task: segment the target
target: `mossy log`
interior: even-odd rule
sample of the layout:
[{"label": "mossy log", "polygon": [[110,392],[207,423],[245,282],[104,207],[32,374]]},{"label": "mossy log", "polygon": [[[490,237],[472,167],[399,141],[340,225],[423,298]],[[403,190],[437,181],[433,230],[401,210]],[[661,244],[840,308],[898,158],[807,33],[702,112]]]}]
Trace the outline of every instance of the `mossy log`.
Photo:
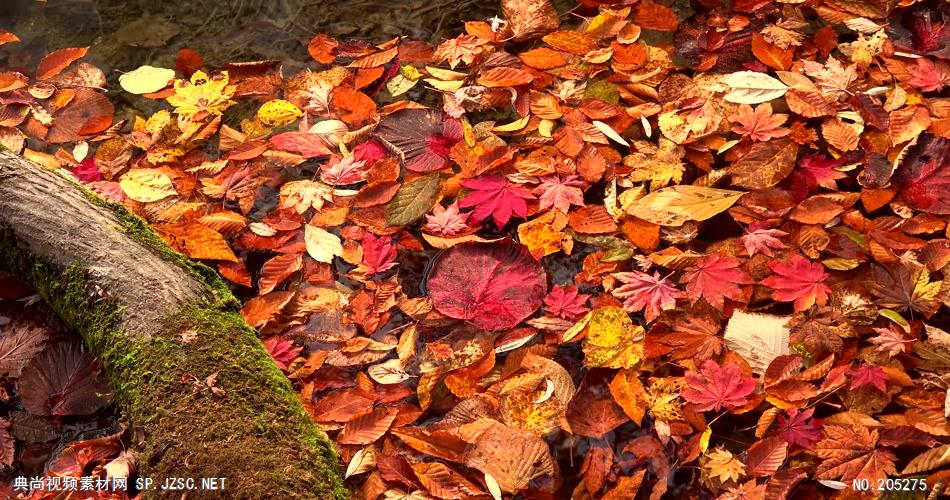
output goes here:
[{"label": "mossy log", "polygon": [[[171,250],[143,221],[118,205],[107,202],[64,176],[0,150],[0,268],[32,286],[60,318],[81,333],[109,379],[117,402],[134,429],[145,436],[139,457],[139,474],[160,484],[168,477],[226,477],[224,492],[189,492],[188,497],[328,499],[348,497],[339,476],[339,460],[325,434],[312,422],[291,385],[270,358],[253,329],[247,326],[238,312],[239,303],[214,271]],[[208,377],[217,374],[214,386],[225,391],[200,390]],[[159,496],[154,490],[145,497]]]}]

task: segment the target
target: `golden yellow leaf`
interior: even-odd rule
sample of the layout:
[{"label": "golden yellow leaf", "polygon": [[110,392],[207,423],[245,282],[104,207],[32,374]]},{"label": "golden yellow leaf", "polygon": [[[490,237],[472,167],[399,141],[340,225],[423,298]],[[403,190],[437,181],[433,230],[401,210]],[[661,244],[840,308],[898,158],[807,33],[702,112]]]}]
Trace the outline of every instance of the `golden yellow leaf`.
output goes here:
[{"label": "golden yellow leaf", "polygon": [[174,79],[175,73],[173,69],[160,68],[147,65],[144,65],[132,71],[124,74],[119,77],[119,83],[122,88],[128,92],[134,94],[143,94],[155,92],[166,87],[171,80]]},{"label": "golden yellow leaf", "polygon": [[690,220],[699,221],[706,220],[727,209],[731,206],[742,196],[744,192],[689,185],[677,185],[664,188],[653,192],[634,203],[628,211],[629,214],[659,225],[668,226],[679,226]]},{"label": "golden yellow leaf", "polygon": [[127,196],[132,199],[139,202],[145,203],[157,201],[177,194],[170,178],[165,174],[153,169],[138,169],[131,170],[121,177],[120,182],[120,186]]},{"label": "golden yellow leaf", "polygon": [[212,78],[200,70],[193,74],[190,80],[179,80],[175,82],[175,94],[170,96],[166,100],[175,107],[176,113],[185,118],[192,118],[203,112],[213,115],[220,115],[227,109],[237,103],[230,100],[236,90],[236,85],[229,85],[228,71],[223,71]]},{"label": "golden yellow leaf", "polygon": [[712,477],[724,483],[733,480],[737,480],[745,475],[745,464],[737,457],[727,450],[721,447],[718,447],[706,455],[703,465],[703,469]]},{"label": "golden yellow leaf", "polygon": [[587,328],[587,332],[583,346],[585,365],[590,368],[597,367],[620,368],[631,368],[637,365],[643,356],[643,328],[638,325],[634,325],[628,314],[623,308],[609,306],[594,310]]},{"label": "golden yellow leaf", "polygon": [[257,117],[261,122],[270,127],[280,127],[291,123],[301,115],[302,111],[289,101],[280,99],[276,99],[263,104],[257,113]]},{"label": "golden yellow leaf", "polygon": [[683,147],[664,137],[660,137],[658,147],[649,141],[635,141],[635,152],[623,158],[623,164],[634,168],[629,177],[631,181],[636,182],[650,181],[650,190],[656,190],[665,186],[672,182],[677,183],[681,182],[685,167],[682,161],[685,151]]}]

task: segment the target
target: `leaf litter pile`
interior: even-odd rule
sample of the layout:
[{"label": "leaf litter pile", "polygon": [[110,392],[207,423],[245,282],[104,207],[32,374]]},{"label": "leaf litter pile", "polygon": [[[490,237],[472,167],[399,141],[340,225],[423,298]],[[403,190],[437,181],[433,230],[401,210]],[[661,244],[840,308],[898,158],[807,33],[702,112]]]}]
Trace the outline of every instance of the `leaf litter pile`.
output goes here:
[{"label": "leaf litter pile", "polygon": [[[378,46],[317,35],[309,43],[312,68],[284,76],[280,61],[237,62],[209,69],[193,49],[180,49],[175,68],[139,67],[108,88],[104,72],[82,60],[87,48],[59,48],[34,68],[0,72],[0,144],[139,213],[174,249],[215,267],[246,300],[242,313],[297,388],[312,417],[335,440],[353,494],[366,498],[740,498],[831,497],[846,493],[856,479],[933,495],[950,482],[950,279],[950,195],[950,5],[941,1],[770,0],[698,1],[685,13],[653,0],[617,2],[588,0],[562,18],[545,0],[503,1],[501,18],[468,22],[464,33],[435,45],[402,37]],[[160,110],[120,121],[110,100],[121,92],[152,99]],[[61,349],[39,356],[63,361],[77,353]],[[85,465],[114,457],[84,454]],[[0,42],[17,42],[16,35],[0,31]]]}]

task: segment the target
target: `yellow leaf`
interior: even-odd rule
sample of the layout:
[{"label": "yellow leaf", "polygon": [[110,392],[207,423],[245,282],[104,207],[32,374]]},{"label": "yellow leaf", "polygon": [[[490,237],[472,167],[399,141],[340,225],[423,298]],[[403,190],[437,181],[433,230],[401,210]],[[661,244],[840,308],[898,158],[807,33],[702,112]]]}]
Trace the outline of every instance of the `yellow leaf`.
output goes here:
[{"label": "yellow leaf", "polygon": [[698,221],[706,220],[727,209],[731,206],[742,196],[744,192],[689,185],[675,185],[655,191],[639,200],[630,207],[629,214],[659,225],[668,226],[679,226],[689,220]]},{"label": "yellow leaf", "polygon": [[175,107],[175,111],[182,117],[190,119],[203,112],[213,115],[220,115],[227,109],[237,102],[229,100],[236,91],[237,87],[229,84],[228,71],[223,71],[212,78],[205,73],[199,70],[192,75],[190,81],[180,80],[175,81],[175,94],[165,99]]},{"label": "yellow leaf", "polygon": [[147,65],[144,65],[134,70],[124,74],[119,77],[119,83],[122,88],[128,92],[134,94],[143,94],[156,92],[166,87],[171,80],[174,79],[175,73],[173,69],[160,68]]},{"label": "yellow leaf", "polygon": [[301,115],[302,111],[293,104],[288,101],[280,99],[274,99],[262,105],[257,114],[257,118],[266,125],[272,127],[279,127],[291,123]]},{"label": "yellow leaf", "polygon": [[120,180],[120,186],[127,196],[132,199],[139,202],[145,203],[157,201],[177,194],[170,178],[166,175],[156,170],[148,169],[138,169],[127,172]]},{"label": "yellow leaf", "polygon": [[334,256],[341,255],[343,250],[342,244],[339,237],[321,228],[307,224],[305,227],[305,240],[307,252],[311,257],[319,262],[328,263],[332,262]]},{"label": "yellow leaf", "polygon": [[596,367],[619,368],[631,368],[637,365],[643,356],[643,328],[638,325],[634,325],[627,312],[621,308],[615,307],[604,307],[594,311],[587,326],[587,334],[584,340],[583,348],[585,365],[590,368]]},{"label": "yellow leaf", "polygon": [[707,426],[703,433],[701,435],[699,444],[701,452],[705,452],[708,448],[710,439],[711,439],[712,431],[711,427]]},{"label": "yellow leaf", "polygon": [[530,115],[527,115],[513,122],[507,124],[495,126],[492,130],[495,132],[512,132],[520,130],[526,126],[530,118]]}]

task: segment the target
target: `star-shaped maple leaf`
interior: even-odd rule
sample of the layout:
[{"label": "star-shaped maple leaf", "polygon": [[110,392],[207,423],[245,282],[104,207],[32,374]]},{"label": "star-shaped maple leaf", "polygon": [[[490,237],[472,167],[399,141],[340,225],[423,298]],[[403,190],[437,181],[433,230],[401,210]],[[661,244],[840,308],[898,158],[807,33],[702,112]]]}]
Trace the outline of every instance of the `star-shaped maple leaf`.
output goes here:
[{"label": "star-shaped maple leaf", "polygon": [[752,283],[751,277],[740,267],[740,262],[734,258],[713,254],[701,258],[697,260],[694,268],[684,273],[680,283],[686,283],[686,294],[694,303],[701,297],[706,299],[709,304],[721,311],[724,306],[724,298],[739,300],[742,292],[740,285]]},{"label": "star-shaped maple leaf", "polygon": [[739,366],[735,363],[729,363],[723,367],[711,360],[707,360],[702,365],[699,373],[689,372],[685,375],[686,387],[681,394],[686,401],[696,404],[699,411],[717,411],[723,408],[731,410],[745,405],[756,384],[752,377],[743,378]]},{"label": "star-shaped maple leaf", "polygon": [[847,178],[847,175],[835,169],[841,166],[845,163],[844,159],[833,160],[823,155],[806,155],[798,163],[799,169],[797,172],[805,182],[811,190],[821,187],[831,190],[838,191],[836,180]]},{"label": "star-shaped maple leaf", "polygon": [[746,250],[750,257],[758,253],[768,256],[772,256],[772,250],[786,248],[786,245],[778,238],[789,235],[788,233],[777,229],[767,229],[762,224],[754,223],[747,227],[744,235],[740,237],[740,242],[744,245]]},{"label": "star-shaped maple leaf", "polygon": [[581,294],[576,286],[554,286],[551,290],[544,298],[545,309],[548,314],[569,320],[574,320],[585,314],[590,309],[585,306],[586,301],[591,296],[588,294]]},{"label": "star-shaped maple leaf", "polygon": [[780,434],[790,446],[798,446],[808,449],[812,448],[813,443],[821,439],[821,419],[812,419],[814,408],[802,411],[796,408],[792,408],[785,411],[786,415],[778,415],[778,429]]},{"label": "star-shaped maple leaf", "polygon": [[823,306],[827,303],[828,295],[832,290],[823,282],[829,277],[820,263],[814,263],[800,255],[795,254],[787,261],[778,261],[770,263],[769,268],[775,273],[761,282],[765,285],[773,289],[772,296],[774,300],[782,302],[794,302],[794,308],[796,312],[805,310],[816,304]]},{"label": "star-shaped maple leaf", "polygon": [[668,277],[661,278],[657,271],[652,275],[638,271],[614,273],[613,276],[625,284],[611,291],[613,295],[624,300],[624,308],[629,312],[636,312],[643,310],[647,322],[651,322],[659,315],[660,311],[673,309],[677,298],[682,298],[682,292],[669,283]]},{"label": "star-shaped maple leaf", "polygon": [[585,184],[578,176],[572,175],[564,179],[560,179],[558,175],[551,175],[540,178],[540,185],[533,190],[533,193],[539,196],[540,206],[541,211],[552,207],[561,212],[567,213],[571,205],[584,206],[582,186]]},{"label": "star-shaped maple leaf", "polygon": [[499,229],[506,225],[513,214],[522,218],[527,217],[527,205],[525,200],[535,199],[530,192],[511,183],[503,176],[489,175],[467,180],[462,183],[463,187],[471,190],[458,205],[463,208],[475,207],[471,215],[471,221],[475,223],[481,222],[491,215],[496,225]]},{"label": "star-shaped maple leaf", "polygon": [[905,338],[903,334],[893,326],[883,328],[873,328],[878,335],[868,339],[871,343],[877,345],[878,351],[885,354],[889,357],[893,357],[899,354],[909,352],[912,344],[917,340]]},{"label": "star-shaped maple leaf", "polygon": [[426,215],[426,223],[423,227],[423,230],[443,236],[448,237],[455,236],[467,230],[468,226],[466,223],[469,217],[469,213],[463,213],[459,211],[458,203],[457,202],[445,207],[440,204],[435,205],[431,214]]},{"label": "star-shaped maple leaf", "polygon": [[912,66],[907,69],[912,76],[907,82],[919,88],[923,91],[937,92],[941,91],[944,87],[950,85],[950,62],[943,60],[939,60],[935,62],[927,58],[921,58],[916,60],[916,66]]},{"label": "star-shaped maple leaf", "polygon": [[849,370],[848,373],[852,378],[850,389],[858,389],[865,386],[872,386],[882,392],[886,392],[886,388],[887,376],[883,369],[879,366],[863,364]]},{"label": "star-shaped maple leaf", "polygon": [[783,137],[791,133],[790,129],[781,126],[788,120],[788,114],[773,114],[771,105],[765,102],[754,109],[746,104],[740,105],[736,113],[727,117],[733,124],[732,131],[743,136],[747,136],[753,141],[766,141],[770,139]]}]

